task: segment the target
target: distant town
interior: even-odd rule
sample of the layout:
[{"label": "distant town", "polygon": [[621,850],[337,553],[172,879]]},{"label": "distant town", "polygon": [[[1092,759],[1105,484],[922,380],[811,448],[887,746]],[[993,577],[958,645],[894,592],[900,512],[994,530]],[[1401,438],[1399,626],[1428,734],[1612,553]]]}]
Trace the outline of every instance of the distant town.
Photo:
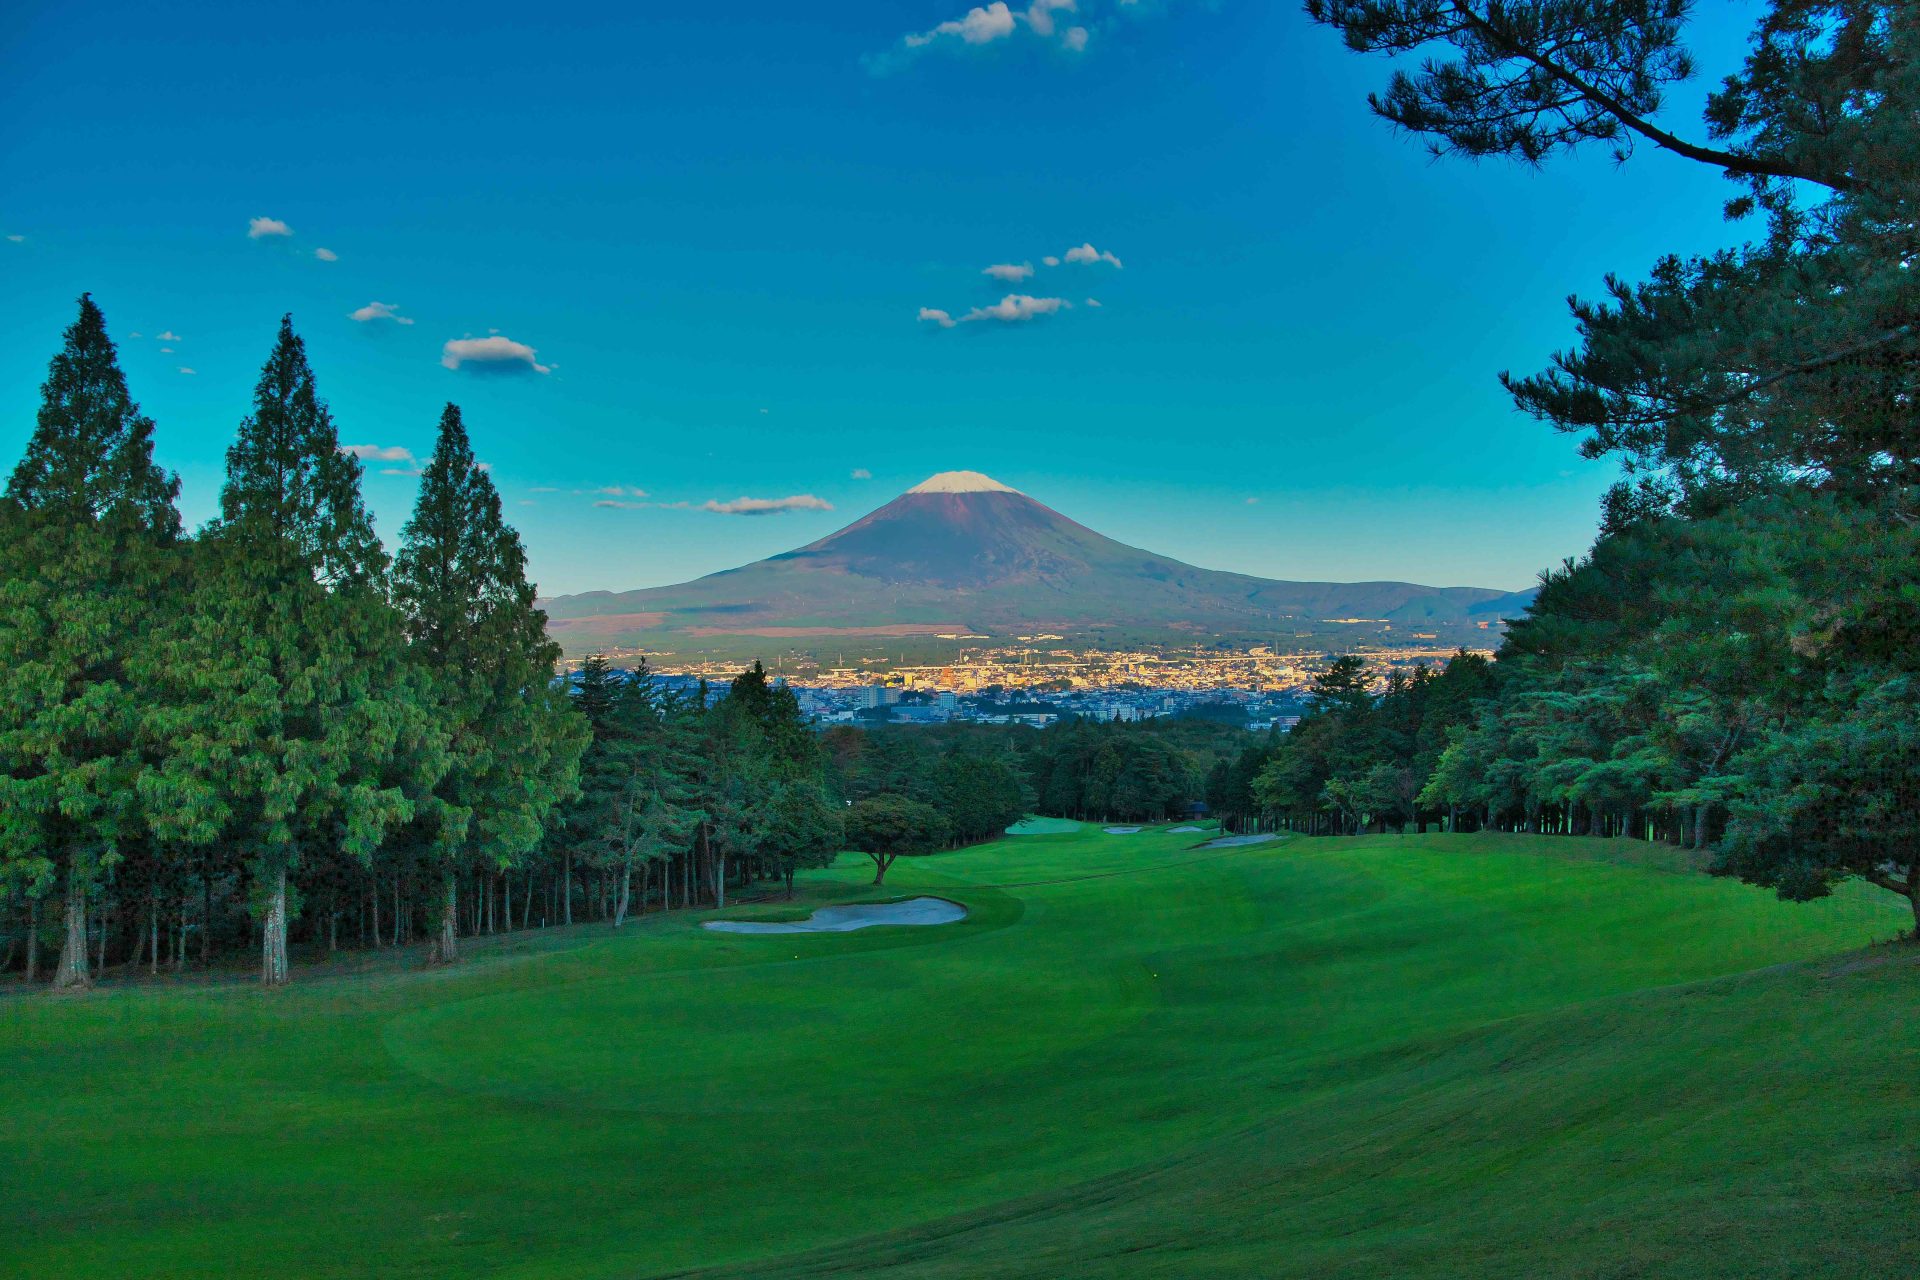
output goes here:
[{"label": "distant town", "polygon": [[[1024,723],[1041,728],[1064,717],[1130,721],[1162,716],[1195,715],[1243,724],[1251,731],[1286,730],[1298,721],[1308,688],[1336,654],[1323,649],[1282,652],[1271,647],[1108,650],[1062,647],[1063,636],[1043,633],[1013,637],[1013,643],[963,650],[951,662],[914,666],[877,658],[841,667],[792,654],[767,663],[774,677],[793,688],[804,710],[820,725],[878,723]],[[635,666],[642,657],[663,683],[674,687],[708,681],[711,697],[721,695],[742,664],[705,658],[679,662],[673,653],[609,648],[604,655],[617,666]],[[1365,659],[1383,686],[1391,670],[1442,664],[1459,649],[1436,645],[1354,647],[1346,651]],[[1467,650],[1491,657],[1490,647]]]}]

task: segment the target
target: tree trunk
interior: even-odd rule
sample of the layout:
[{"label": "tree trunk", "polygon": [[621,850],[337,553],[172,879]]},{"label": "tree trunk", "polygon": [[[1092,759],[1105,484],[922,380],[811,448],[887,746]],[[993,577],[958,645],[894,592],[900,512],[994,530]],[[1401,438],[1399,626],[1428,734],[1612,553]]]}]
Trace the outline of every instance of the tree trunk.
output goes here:
[{"label": "tree trunk", "polygon": [[157,976],[159,960],[159,896],[157,886],[152,892],[150,898],[149,925],[149,964],[150,976]]},{"label": "tree trunk", "polygon": [[511,880],[509,872],[503,871],[501,877],[502,883],[504,932],[511,932],[514,926],[511,896]]},{"label": "tree trunk", "polygon": [[1693,822],[1693,848],[1697,850],[1704,850],[1707,846],[1707,830],[1708,806],[1703,803],[1694,807]]},{"label": "tree trunk", "polygon": [[443,899],[437,940],[430,956],[431,962],[438,964],[452,964],[458,959],[457,936],[458,932],[457,895],[457,879],[455,871],[450,865],[443,873]]},{"label": "tree trunk", "polygon": [[381,930],[379,906],[379,892],[377,882],[376,876],[368,896],[370,910],[374,949],[380,949],[384,947],[384,938]]},{"label": "tree trunk", "polygon": [[616,909],[612,923],[614,930],[623,926],[629,908],[631,889],[631,861],[623,863]]},{"label": "tree trunk", "polygon": [[289,980],[287,949],[287,871],[283,864],[273,871],[267,914],[262,932],[262,982],[269,986],[285,986]]},{"label": "tree trunk", "polygon": [[562,920],[564,924],[569,926],[573,923],[571,907],[571,855],[569,850],[563,857],[562,904]]},{"label": "tree trunk", "polygon": [[725,897],[727,866],[727,858],[723,852],[714,856],[715,874],[714,878],[716,909],[725,909]]},{"label": "tree trunk", "polygon": [[86,887],[76,868],[70,864],[67,877],[64,942],[52,984],[54,990],[83,989],[90,985],[87,952]]}]

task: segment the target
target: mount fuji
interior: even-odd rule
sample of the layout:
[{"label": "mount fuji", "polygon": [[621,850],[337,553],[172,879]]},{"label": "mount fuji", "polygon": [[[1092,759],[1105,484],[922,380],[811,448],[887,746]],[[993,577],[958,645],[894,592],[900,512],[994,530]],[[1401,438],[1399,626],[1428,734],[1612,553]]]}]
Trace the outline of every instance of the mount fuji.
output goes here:
[{"label": "mount fuji", "polygon": [[1432,587],[1400,582],[1289,582],[1200,568],[1113,540],[978,472],[956,471],[937,474],[863,518],[808,546],[682,584],[620,592],[599,591],[545,599],[552,633],[572,653],[613,646],[732,657],[777,652],[825,653],[927,646],[938,640],[1006,639],[1036,633],[1088,645],[1231,643],[1486,643],[1502,617],[1523,611],[1533,593],[1473,587]]}]

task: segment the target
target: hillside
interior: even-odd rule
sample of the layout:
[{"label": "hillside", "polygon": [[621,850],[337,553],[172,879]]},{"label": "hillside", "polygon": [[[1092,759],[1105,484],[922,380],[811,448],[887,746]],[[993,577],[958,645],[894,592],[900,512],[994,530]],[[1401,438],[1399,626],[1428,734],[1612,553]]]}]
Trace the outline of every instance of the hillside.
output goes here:
[{"label": "hillside", "polygon": [[893,647],[902,639],[981,634],[999,640],[1040,631],[1087,643],[1329,640],[1352,643],[1430,633],[1437,643],[1485,644],[1502,617],[1523,610],[1532,593],[1394,582],[1286,582],[1197,567],[1116,541],[976,472],[937,475],[845,528],[796,550],[684,584],[621,592],[593,592],[545,600],[553,634],[572,651],[610,645],[742,653],[779,646],[828,652],[862,644]]}]

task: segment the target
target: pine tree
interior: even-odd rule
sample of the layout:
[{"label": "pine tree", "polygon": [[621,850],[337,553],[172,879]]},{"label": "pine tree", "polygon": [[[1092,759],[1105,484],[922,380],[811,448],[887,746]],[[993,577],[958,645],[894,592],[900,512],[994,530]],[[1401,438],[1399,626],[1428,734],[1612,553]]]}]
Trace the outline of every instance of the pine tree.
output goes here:
[{"label": "pine tree", "polygon": [[145,766],[136,734],[143,695],[135,673],[157,611],[165,606],[168,558],[178,535],[177,480],[158,469],[152,458],[152,424],[131,400],[101,313],[89,296],[81,296],[78,313],[49,369],[34,432],[0,502],[0,867],[34,906],[53,882],[65,883],[65,932],[54,984],[57,989],[88,984],[87,907],[90,889],[142,832],[135,785]]},{"label": "pine tree", "polygon": [[246,857],[262,922],[262,980],[273,986],[288,981],[287,931],[300,902],[289,890],[289,874],[305,855],[367,860],[445,768],[444,745],[403,668],[398,616],[383,596],[386,561],[359,493],[360,465],[344,452],[288,317],[256,386],[253,407],[228,454],[220,517],[204,534],[197,558],[196,606],[169,637],[168,696],[150,718],[149,732],[168,749],[163,768],[144,788],[164,837],[196,844],[223,843]]},{"label": "pine tree", "polygon": [[504,522],[498,491],[475,457],[457,405],[447,404],[412,518],[404,529],[394,575],[395,599],[406,614],[410,657],[429,682],[438,715],[452,738],[450,766],[434,792],[431,820],[444,879],[436,959],[450,963],[457,955],[457,882],[464,865],[505,870],[538,846],[549,812],[575,789],[580,757],[590,729],[554,689],[553,673],[560,649],[547,638],[518,534]]}]

